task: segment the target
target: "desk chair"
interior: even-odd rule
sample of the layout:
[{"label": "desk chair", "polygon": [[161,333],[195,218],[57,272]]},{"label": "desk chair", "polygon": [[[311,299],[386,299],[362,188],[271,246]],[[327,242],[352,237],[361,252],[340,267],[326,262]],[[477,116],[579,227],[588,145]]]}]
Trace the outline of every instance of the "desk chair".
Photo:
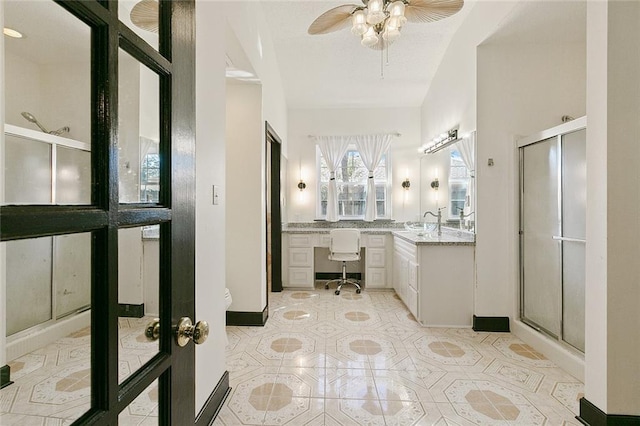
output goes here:
[{"label": "desk chair", "polygon": [[356,280],[347,279],[346,270],[346,262],[351,261],[356,261],[360,260],[360,233],[359,229],[342,228],[330,230],[329,260],[338,261],[342,262],[342,277],[329,281],[325,284],[325,289],[328,289],[330,283],[335,282],[339,283],[337,288],[334,294],[339,295],[343,285],[348,284],[353,284],[356,288],[356,293],[361,293],[361,288],[359,284]]}]

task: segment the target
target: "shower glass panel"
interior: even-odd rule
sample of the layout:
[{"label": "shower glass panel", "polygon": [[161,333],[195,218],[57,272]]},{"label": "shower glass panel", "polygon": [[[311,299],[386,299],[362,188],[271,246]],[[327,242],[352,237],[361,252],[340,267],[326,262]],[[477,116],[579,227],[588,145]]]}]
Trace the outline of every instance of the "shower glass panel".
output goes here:
[{"label": "shower glass panel", "polygon": [[5,133],[5,158],[4,162],[5,168],[5,197],[4,204],[50,204],[52,200],[51,145],[40,141]]},{"label": "shower glass panel", "polygon": [[562,227],[563,235],[562,245],[563,267],[562,273],[563,309],[563,340],[580,350],[584,352],[585,344],[585,283],[586,195],[586,129],[567,134],[562,136]]},{"label": "shower glass panel", "polygon": [[159,192],[160,158],[159,153],[160,127],[159,123],[160,111],[159,93],[160,93],[159,76],[123,50],[119,51],[119,125],[118,132],[119,166],[119,194],[121,203],[157,203],[159,199]]},{"label": "shower glass panel", "polygon": [[521,189],[522,199],[521,224],[523,232],[523,267],[522,272],[524,280],[522,291],[522,315],[524,321],[555,336],[560,336],[561,282],[562,268],[560,246],[551,236],[560,234],[560,214],[558,205],[559,187],[559,152],[558,139],[554,137],[525,147],[522,151]]},{"label": "shower glass panel", "polygon": [[159,299],[159,276],[160,266],[159,233],[156,227],[139,227],[118,230],[118,267],[119,335],[120,346],[118,355],[120,368],[119,375],[119,382],[123,381],[137,371],[159,351],[159,339],[146,337],[146,328],[151,325],[159,315],[160,306]]},{"label": "shower glass panel", "polygon": [[52,294],[51,290],[52,272],[52,237],[40,238],[6,242],[6,295],[7,299],[6,308],[6,332],[9,336],[48,321],[52,319]]},{"label": "shower glass panel", "polygon": [[585,258],[586,236],[586,119],[582,118],[519,141],[520,153],[520,246],[521,318],[523,322],[583,352],[585,348]]},{"label": "shower glass panel", "polygon": [[59,318],[89,309],[91,301],[91,234],[83,233],[58,236],[54,237],[55,257],[53,271],[54,288],[56,289],[56,317]]},{"label": "shower glass panel", "polygon": [[91,204],[91,152],[83,150],[65,147],[58,145],[57,150],[56,185],[56,204]]}]

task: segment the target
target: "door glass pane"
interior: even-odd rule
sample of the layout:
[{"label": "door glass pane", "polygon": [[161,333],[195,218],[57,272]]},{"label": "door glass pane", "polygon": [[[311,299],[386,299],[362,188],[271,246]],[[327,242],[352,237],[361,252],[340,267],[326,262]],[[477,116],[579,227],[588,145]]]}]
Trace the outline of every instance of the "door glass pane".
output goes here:
[{"label": "door glass pane", "polygon": [[121,203],[157,203],[159,195],[159,185],[160,159],[158,146],[159,142],[159,112],[160,108],[159,97],[159,76],[150,70],[124,51],[120,49],[119,60],[119,125],[118,138],[119,160],[119,190]]},{"label": "door glass pane", "polygon": [[[6,305],[7,313],[7,335],[10,336],[37,325],[45,323],[52,319],[52,237],[40,238],[6,242],[6,259],[7,301]],[[26,305],[30,309],[24,309]]]},{"label": "door glass pane", "polygon": [[155,233],[138,227],[118,230],[119,270],[118,276],[119,282],[118,294],[119,308],[119,377],[120,383],[141,367],[159,351],[159,339],[152,340],[146,336],[146,329],[159,315],[159,236]]},{"label": "door glass pane", "polygon": [[158,425],[158,406],[159,397],[158,380],[155,380],[127,407],[118,415],[118,426],[149,426]]},{"label": "door glass pane", "polygon": [[[563,136],[562,154],[563,186],[562,210],[563,218],[563,237],[585,240],[586,234],[586,130],[581,130]],[[585,242],[563,241],[563,339],[568,343],[584,352],[585,314]]]},{"label": "door glass pane", "polygon": [[5,134],[5,157],[4,161],[5,169],[5,204],[50,204],[52,200],[51,151],[51,145],[28,138]]},{"label": "door glass pane", "polygon": [[523,240],[523,266],[524,280],[522,288],[523,295],[523,319],[557,336],[560,332],[561,262],[560,243],[551,237],[560,235],[559,224],[560,220],[558,202],[559,190],[558,183],[559,173],[558,166],[559,162],[556,137],[523,147],[523,168],[522,172],[523,186],[522,212]]},{"label": "door glass pane", "polygon": [[56,204],[91,204],[91,152],[83,150],[65,147],[58,145],[56,151]]},{"label": "door glass pane", "polygon": [[159,49],[158,25],[159,9],[159,4],[157,0],[143,0],[139,1],[119,1],[118,8],[119,19],[152,47],[157,50]]},{"label": "door glass pane", "polygon": [[7,269],[7,362],[13,384],[0,390],[0,399],[3,403],[0,424],[71,424],[91,407],[91,322],[90,309],[91,269],[91,233],[49,237],[5,242]]},{"label": "door glass pane", "polygon": [[52,134],[88,143],[91,139],[91,28],[52,1],[4,1],[4,26],[21,32],[22,38],[4,37],[5,49],[5,93],[6,123],[33,131],[45,137]]}]

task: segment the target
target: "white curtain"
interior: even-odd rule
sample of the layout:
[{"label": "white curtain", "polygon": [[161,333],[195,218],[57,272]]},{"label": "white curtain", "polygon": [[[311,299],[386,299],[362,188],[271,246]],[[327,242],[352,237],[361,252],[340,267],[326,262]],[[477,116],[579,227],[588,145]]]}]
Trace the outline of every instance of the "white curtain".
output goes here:
[{"label": "white curtain", "polygon": [[330,222],[338,222],[338,204],[337,189],[335,179],[335,173],[348,149],[349,141],[349,137],[337,136],[318,136],[314,138],[318,146],[330,172],[330,178],[328,186],[327,211],[326,220]]},{"label": "white curtain", "polygon": [[[465,165],[469,171],[472,180],[473,179],[475,179],[475,166],[474,161],[475,139],[476,133],[474,130],[469,136],[465,138],[457,144],[457,148]],[[469,183],[468,200],[465,206],[469,206],[473,196],[472,192],[474,187],[473,180]],[[467,214],[470,212],[464,212]]]},{"label": "white curtain", "polygon": [[357,148],[365,166],[368,170],[368,179],[365,206],[365,213],[364,220],[370,222],[375,220],[376,216],[376,195],[374,173],[381,160],[383,155],[388,151],[391,141],[393,135],[387,134],[380,135],[364,135],[354,136]]}]

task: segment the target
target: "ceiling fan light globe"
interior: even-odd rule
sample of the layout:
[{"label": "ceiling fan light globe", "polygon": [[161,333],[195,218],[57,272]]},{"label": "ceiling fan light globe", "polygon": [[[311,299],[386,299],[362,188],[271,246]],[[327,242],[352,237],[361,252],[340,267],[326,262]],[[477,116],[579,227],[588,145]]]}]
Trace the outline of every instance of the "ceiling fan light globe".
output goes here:
[{"label": "ceiling fan light globe", "polygon": [[383,35],[383,39],[388,42],[391,43],[398,39],[399,38],[401,34],[399,29],[395,28],[393,29],[388,29],[384,31]]},{"label": "ceiling fan light globe", "polygon": [[376,45],[379,41],[378,35],[373,28],[374,27],[369,27],[369,28],[366,33],[362,35],[362,38],[361,43],[363,46],[370,47]]},{"label": "ceiling fan light globe", "polygon": [[351,32],[355,35],[360,36],[364,34],[369,28],[366,22],[366,13],[362,10],[358,10],[353,14],[352,19],[352,27]]},{"label": "ceiling fan light globe", "polygon": [[386,26],[390,28],[394,28],[398,29],[402,27],[407,21],[407,20],[408,19],[403,16],[393,16],[388,19]]},{"label": "ceiling fan light globe", "polygon": [[371,25],[376,25],[384,21],[386,17],[386,14],[382,11],[376,12],[372,12],[371,9],[367,15],[367,23]]},{"label": "ceiling fan light globe", "polygon": [[403,1],[399,0],[392,2],[388,7],[389,12],[391,17],[398,16],[404,16],[405,10],[405,5]]}]

